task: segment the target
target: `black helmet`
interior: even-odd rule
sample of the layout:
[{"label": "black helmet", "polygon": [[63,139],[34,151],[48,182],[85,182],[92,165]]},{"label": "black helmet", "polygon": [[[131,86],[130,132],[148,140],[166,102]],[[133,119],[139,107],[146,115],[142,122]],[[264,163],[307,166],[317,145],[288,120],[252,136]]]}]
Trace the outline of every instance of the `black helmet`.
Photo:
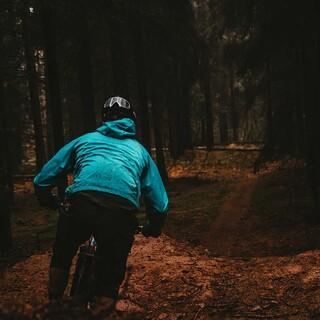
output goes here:
[{"label": "black helmet", "polygon": [[111,97],[107,99],[103,106],[102,115],[102,120],[105,121],[111,121],[120,119],[125,118],[130,118],[135,121],[136,121],[136,115],[132,107],[129,102],[125,99],[121,97],[117,96],[113,97]]}]

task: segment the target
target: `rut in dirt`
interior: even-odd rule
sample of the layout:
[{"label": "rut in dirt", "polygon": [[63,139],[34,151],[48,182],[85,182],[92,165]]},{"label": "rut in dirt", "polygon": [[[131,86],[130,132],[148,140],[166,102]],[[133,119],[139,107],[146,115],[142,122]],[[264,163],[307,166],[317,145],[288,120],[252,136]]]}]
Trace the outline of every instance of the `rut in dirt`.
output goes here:
[{"label": "rut in dirt", "polygon": [[251,220],[250,213],[250,202],[255,183],[257,178],[253,177],[239,181],[234,189],[226,198],[219,210],[218,216],[214,219],[209,228],[209,230],[204,237],[203,244],[209,251],[212,256],[238,256],[242,254],[238,244],[241,243],[242,236],[246,233],[248,226],[247,222]]}]

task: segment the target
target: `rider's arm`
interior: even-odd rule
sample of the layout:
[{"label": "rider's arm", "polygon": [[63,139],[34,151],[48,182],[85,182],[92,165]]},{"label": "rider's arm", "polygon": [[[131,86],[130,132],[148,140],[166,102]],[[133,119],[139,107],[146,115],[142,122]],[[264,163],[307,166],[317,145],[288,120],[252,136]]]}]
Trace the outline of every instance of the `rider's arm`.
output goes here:
[{"label": "rider's arm", "polygon": [[152,158],[148,155],[147,159],[147,163],[144,171],[142,177],[141,186],[142,194],[146,201],[147,205],[154,214],[164,215],[168,210],[168,199],[167,194],[160,175],[157,167]]},{"label": "rider's arm", "polygon": [[144,196],[146,204],[148,223],[147,228],[145,228],[146,235],[150,230],[150,235],[156,236],[160,235],[162,227],[166,218],[168,209],[168,197],[160,175],[158,169],[156,165],[148,153],[147,159],[147,163],[142,177],[141,185],[142,195]]},{"label": "rider's arm", "polygon": [[74,147],[76,140],[73,140],[58,151],[52,159],[46,163],[38,175],[34,178],[34,182],[35,192],[38,199],[40,205],[51,208],[53,209],[57,207],[57,202],[51,193],[52,186],[55,186],[59,178],[65,176],[73,167],[74,158],[73,155],[74,151]]},{"label": "rider's arm", "polygon": [[60,149],[44,166],[38,174],[34,179],[34,185],[41,187],[48,187],[56,185],[58,178],[65,175],[72,170],[74,162],[74,146],[77,140],[77,139],[70,142]]}]

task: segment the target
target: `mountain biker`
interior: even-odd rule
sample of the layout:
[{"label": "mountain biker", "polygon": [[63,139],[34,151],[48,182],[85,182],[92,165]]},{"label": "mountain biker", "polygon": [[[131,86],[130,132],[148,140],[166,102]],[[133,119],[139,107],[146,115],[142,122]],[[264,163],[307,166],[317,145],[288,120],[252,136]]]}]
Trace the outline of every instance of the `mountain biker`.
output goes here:
[{"label": "mountain biker", "polygon": [[57,230],[50,267],[48,292],[50,300],[60,299],[63,295],[67,283],[71,262],[79,246],[93,234],[97,242],[99,258],[97,264],[96,271],[97,283],[95,295],[114,304],[118,296],[118,292],[125,275],[127,257],[132,245],[137,224],[137,220],[135,215],[140,203],[140,197],[144,196],[147,210],[148,223],[141,229],[144,236],[159,237],[168,209],[168,198],[162,181],[157,168],[149,154],[136,139],[136,115],[131,105],[126,99],[119,97],[111,97],[105,102],[102,112],[102,125],[94,131],[83,135],[65,145],[42,169],[34,179],[35,191],[40,205],[51,208],[57,208],[57,203],[51,191],[61,177],[73,172],[73,182],[66,190],[66,198],[71,207],[66,214],[60,214],[58,219]]}]

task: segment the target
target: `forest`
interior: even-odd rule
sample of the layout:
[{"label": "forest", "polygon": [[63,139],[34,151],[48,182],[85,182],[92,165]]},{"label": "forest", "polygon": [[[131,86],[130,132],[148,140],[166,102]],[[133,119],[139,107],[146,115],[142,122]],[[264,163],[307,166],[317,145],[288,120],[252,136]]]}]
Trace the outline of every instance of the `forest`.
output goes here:
[{"label": "forest", "polygon": [[[320,2],[316,0],[144,0],[0,0],[0,319],[97,319],[86,308],[81,308],[65,293],[64,302],[58,305],[49,304],[47,294],[48,272],[58,217],[57,211],[39,206],[34,191],[33,179],[45,164],[68,142],[99,127],[103,121],[102,108],[107,98],[117,96],[127,99],[136,112],[137,139],[151,155],[156,163],[169,197],[169,214],[162,234],[158,239],[137,235],[128,261],[126,277],[121,287],[119,299],[109,319],[320,319],[320,145],[318,141],[320,134]],[[61,200],[72,176],[59,178],[54,191]],[[136,217],[143,223],[147,206],[143,206]]]}]

